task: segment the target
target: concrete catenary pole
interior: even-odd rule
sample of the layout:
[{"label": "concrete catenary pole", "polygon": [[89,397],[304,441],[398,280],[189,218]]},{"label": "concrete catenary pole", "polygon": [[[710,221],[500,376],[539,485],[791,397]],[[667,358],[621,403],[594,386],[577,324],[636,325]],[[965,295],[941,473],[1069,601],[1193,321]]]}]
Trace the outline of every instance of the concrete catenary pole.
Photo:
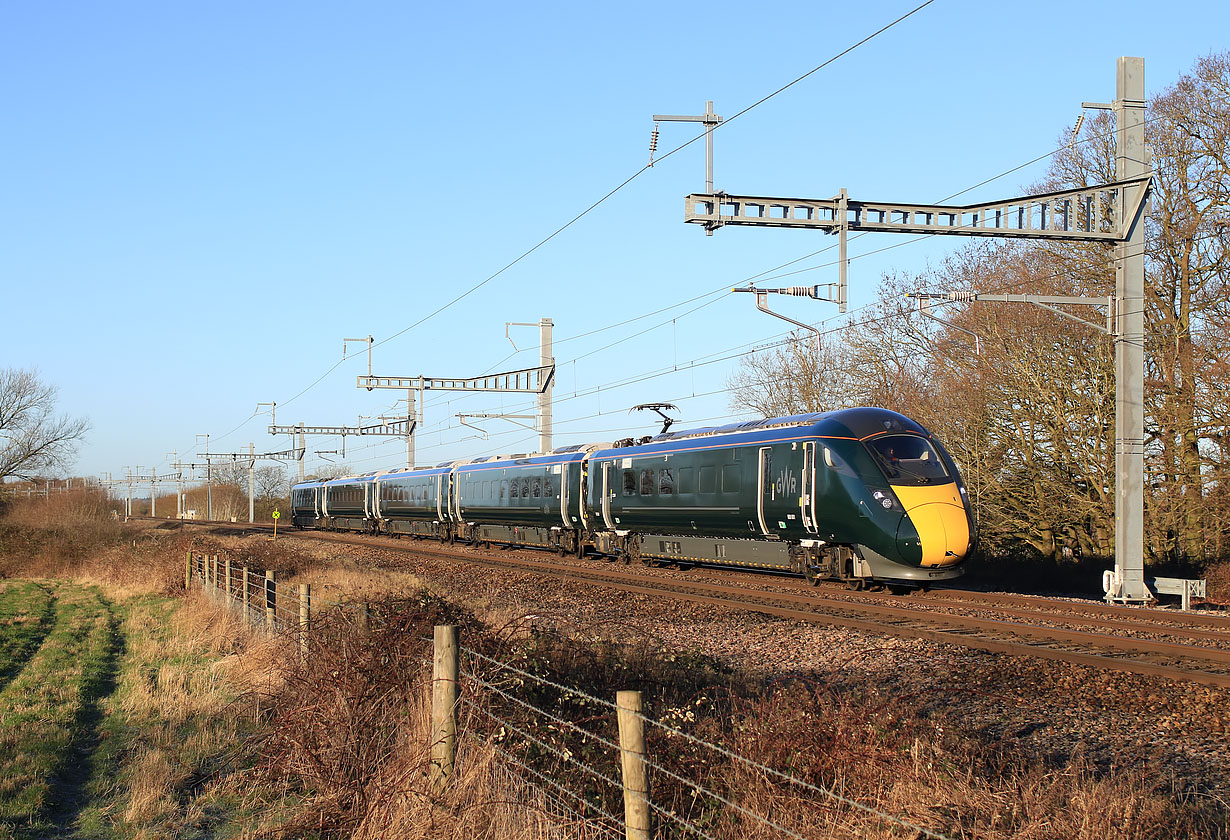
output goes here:
[{"label": "concrete catenary pole", "polygon": [[[554,372],[550,372],[547,387],[537,397],[539,420],[539,451],[543,453],[551,452],[552,446],[552,399],[554,380]],[[552,346],[552,333],[553,323],[550,318],[542,318],[539,323],[540,329],[540,364],[544,367],[553,366],[554,362]]]},{"label": "concrete catenary pole", "polygon": [[[1149,597],[1144,582],[1144,394],[1145,222],[1141,213],[1130,230],[1126,241],[1116,246],[1116,295],[1118,299],[1120,327],[1115,347],[1116,375],[1116,450],[1117,486],[1115,542],[1115,572],[1122,583],[1121,596],[1135,602]],[[1144,59],[1139,57],[1122,57],[1118,59],[1115,107],[1116,118],[1116,177],[1120,180],[1141,177],[1149,171],[1145,141]],[[1125,191],[1120,191],[1120,214],[1128,213]]]},{"label": "concrete catenary pole", "polygon": [[407,469],[413,469],[415,460],[414,423],[416,415],[416,408],[415,393],[414,389],[407,389],[407,426],[408,430],[406,436],[406,465]]},{"label": "concrete catenary pole", "polygon": [[305,436],[303,429],[303,424],[299,424],[299,448],[297,461],[298,463],[298,479],[299,483],[303,482],[305,478],[304,464],[306,451]]},{"label": "concrete catenary pole", "polygon": [[255,490],[254,475],[255,464],[254,443],[250,442],[249,447],[248,485],[249,505],[249,524],[254,523],[254,494]]}]

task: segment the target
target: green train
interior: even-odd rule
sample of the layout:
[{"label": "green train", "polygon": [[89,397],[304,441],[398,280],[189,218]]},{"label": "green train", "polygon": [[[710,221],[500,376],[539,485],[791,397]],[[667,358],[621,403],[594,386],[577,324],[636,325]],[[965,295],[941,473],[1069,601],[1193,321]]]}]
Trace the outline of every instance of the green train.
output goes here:
[{"label": "green train", "polygon": [[292,522],[295,526],[543,548],[580,557],[588,553],[658,564],[731,566],[794,573],[813,579],[842,579],[857,588],[870,583],[916,586],[959,576],[976,540],[975,520],[958,469],[944,448],[918,422],[881,408],[854,408],[665,433],[638,441],[568,446],[545,454],[497,456],[299,484],[292,488]]}]

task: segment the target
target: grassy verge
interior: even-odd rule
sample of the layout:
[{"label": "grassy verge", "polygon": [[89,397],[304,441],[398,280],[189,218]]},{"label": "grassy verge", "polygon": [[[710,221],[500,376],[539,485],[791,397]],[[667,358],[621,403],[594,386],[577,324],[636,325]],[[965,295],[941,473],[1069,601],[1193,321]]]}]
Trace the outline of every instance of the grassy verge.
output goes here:
[{"label": "grassy verge", "polygon": [[100,693],[104,691],[114,649],[111,611],[97,589],[65,584],[57,588],[53,626],[36,653],[0,694],[0,832],[41,837],[47,833],[56,787],[71,777],[75,750]]},{"label": "grassy verge", "polygon": [[256,740],[250,737],[259,727],[259,716],[230,688],[223,656],[244,643],[243,633],[231,617],[205,605],[148,594],[131,597],[120,604],[121,628],[127,643],[114,694],[104,701],[99,747],[92,760],[87,803],[76,819],[76,829],[86,836],[126,838],[239,836],[263,820],[250,804],[253,799],[243,768],[254,764]]},{"label": "grassy verge", "polygon": [[27,581],[1,581],[0,586],[0,688],[4,687],[21,669],[38,648],[50,627],[52,611],[52,598],[48,587]]}]

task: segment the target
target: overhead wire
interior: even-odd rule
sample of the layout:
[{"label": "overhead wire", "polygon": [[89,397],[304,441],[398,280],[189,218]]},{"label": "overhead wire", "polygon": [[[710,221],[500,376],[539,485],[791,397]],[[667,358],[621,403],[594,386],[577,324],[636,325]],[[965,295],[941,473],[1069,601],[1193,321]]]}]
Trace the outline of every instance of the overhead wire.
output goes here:
[{"label": "overhead wire", "polygon": [[[618,192],[642,174],[647,167],[643,167],[535,245],[473,287],[418,321],[373,345],[380,346],[403,334],[450,307],[509,269],[544,245]],[[800,82],[931,4],[935,0],[928,0],[805,73],[741,110],[722,124],[727,124]],[[721,290],[714,290],[645,314],[560,340],[555,344],[560,344],[612,329],[717,294]],[[999,173],[940,200],[947,201],[1025,168],[1063,150],[1060,147]],[[836,245],[831,245],[755,275],[750,279],[757,279],[830,250]],[[280,405],[286,405],[307,393],[341,365],[346,359],[341,359],[310,384]],[[581,355],[572,361],[589,356],[661,327],[661,324]],[[927,237],[921,236],[916,238],[850,257],[851,261],[919,241]],[[672,149],[658,158],[659,162],[698,141],[715,127],[704,132]],[[223,439],[244,426],[258,415],[254,413],[233,429],[218,438]],[[783,277],[802,272],[826,267],[835,263],[826,263],[773,277]],[[676,317],[684,317],[715,302],[715,300]],[[1084,143],[1097,139],[1096,135],[1078,142]],[[516,356],[516,351],[504,360]],[[861,237],[861,232],[851,239]]]}]

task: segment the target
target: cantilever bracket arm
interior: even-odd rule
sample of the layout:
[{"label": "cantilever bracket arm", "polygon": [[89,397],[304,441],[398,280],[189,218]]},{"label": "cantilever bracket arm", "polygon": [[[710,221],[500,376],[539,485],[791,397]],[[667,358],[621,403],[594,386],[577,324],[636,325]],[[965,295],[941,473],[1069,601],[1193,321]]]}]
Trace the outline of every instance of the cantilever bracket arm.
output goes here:
[{"label": "cantilever bracket arm", "polygon": [[788,322],[803,329],[808,330],[815,334],[817,349],[822,351],[822,333],[817,327],[798,321],[768,308],[767,301],[768,292],[777,290],[763,290],[750,286],[746,288],[734,288],[731,292],[749,292],[755,294],[757,308],[761,311],[772,316]]},{"label": "cantilever bracket arm", "polygon": [[975,332],[949,321],[940,318],[932,313],[930,307],[930,296],[910,292],[906,297],[913,297],[917,299],[919,313],[927,318],[973,337],[975,342],[975,350],[977,355],[981,355],[981,337]]},{"label": "cantilever bracket arm", "polygon": [[518,421],[523,420],[537,421],[537,415],[491,413],[476,413],[462,414],[456,414],[459,422],[463,425],[481,432],[485,439],[489,439],[487,431],[476,425],[466,422],[466,418],[481,419],[503,419],[532,431],[537,431],[536,423],[527,424]]}]

